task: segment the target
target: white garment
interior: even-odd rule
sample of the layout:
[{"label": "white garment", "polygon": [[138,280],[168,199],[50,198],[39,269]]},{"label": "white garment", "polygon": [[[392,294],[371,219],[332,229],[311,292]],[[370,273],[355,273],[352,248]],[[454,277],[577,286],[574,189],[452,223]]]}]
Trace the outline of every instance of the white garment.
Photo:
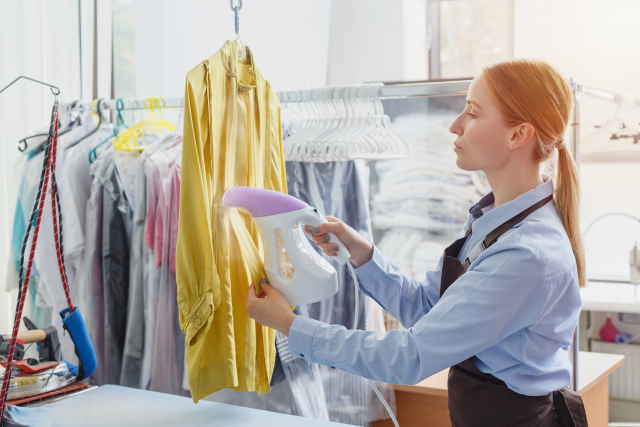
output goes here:
[{"label": "white garment", "polygon": [[[34,259],[35,266],[39,275],[37,304],[52,307],[51,316],[47,319],[41,319],[47,323],[37,326],[42,327],[55,326],[59,333],[62,357],[73,364],[77,363],[73,342],[67,334],[63,334],[62,320],[58,313],[68,306],[62,283],[56,253],[51,202],[52,180],[50,176],[45,200],[41,215],[39,234]],[[83,245],[83,235],[77,230],[78,218],[74,209],[70,209],[71,197],[72,192],[66,180],[59,179],[65,168],[64,157],[62,147],[78,140],[88,133],[94,127],[90,121],[85,121],[85,123],[58,137],[57,143],[56,176],[62,214],[62,222],[58,216],[58,222],[62,224],[63,234],[63,246],[65,259],[73,259],[78,257]],[[26,200],[34,201],[41,174],[44,155],[44,150],[29,161],[26,176],[31,188]],[[67,283],[71,289],[75,281],[75,269],[74,265],[67,265]],[[30,208],[25,213],[28,217],[31,212]]]}]

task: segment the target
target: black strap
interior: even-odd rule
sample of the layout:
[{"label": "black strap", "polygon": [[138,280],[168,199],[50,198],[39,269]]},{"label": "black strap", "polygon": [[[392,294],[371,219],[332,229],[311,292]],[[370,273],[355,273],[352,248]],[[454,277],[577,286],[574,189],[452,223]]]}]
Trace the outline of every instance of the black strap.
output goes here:
[{"label": "black strap", "polygon": [[484,242],[485,248],[489,247],[496,242],[498,238],[523,220],[529,215],[533,212],[545,205],[553,199],[553,194],[549,195],[549,196],[533,205],[519,214],[515,216],[498,227],[491,232],[485,237]]}]

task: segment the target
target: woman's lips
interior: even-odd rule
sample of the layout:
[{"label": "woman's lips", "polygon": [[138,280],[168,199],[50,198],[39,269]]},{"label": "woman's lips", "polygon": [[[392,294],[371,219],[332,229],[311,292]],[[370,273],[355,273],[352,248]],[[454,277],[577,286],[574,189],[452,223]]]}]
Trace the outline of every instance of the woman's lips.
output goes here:
[{"label": "woman's lips", "polygon": [[454,151],[455,151],[463,149],[459,146],[454,142]]}]

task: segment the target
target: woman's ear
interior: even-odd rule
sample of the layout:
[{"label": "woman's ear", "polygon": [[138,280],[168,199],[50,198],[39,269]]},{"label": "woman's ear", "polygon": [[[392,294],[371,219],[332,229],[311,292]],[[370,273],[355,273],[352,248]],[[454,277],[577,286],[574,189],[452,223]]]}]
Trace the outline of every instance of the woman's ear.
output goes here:
[{"label": "woman's ear", "polygon": [[524,146],[531,141],[534,140],[535,134],[535,130],[533,126],[529,123],[523,123],[514,127],[511,136],[509,143],[509,149],[514,150]]}]

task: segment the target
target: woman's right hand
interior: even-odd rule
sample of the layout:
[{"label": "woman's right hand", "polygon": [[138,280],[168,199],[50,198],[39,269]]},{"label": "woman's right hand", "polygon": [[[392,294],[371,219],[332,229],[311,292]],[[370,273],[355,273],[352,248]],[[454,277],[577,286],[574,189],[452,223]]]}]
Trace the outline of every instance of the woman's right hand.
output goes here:
[{"label": "woman's right hand", "polygon": [[331,216],[324,216],[328,223],[323,224],[316,228],[309,226],[305,226],[305,230],[310,240],[314,241],[317,246],[322,249],[323,253],[328,256],[335,256],[339,250],[336,244],[329,242],[328,232],[333,232],[343,243],[347,248],[351,255],[350,260],[357,268],[365,264],[371,260],[373,253],[373,245],[367,241],[354,229],[338,219]]}]

